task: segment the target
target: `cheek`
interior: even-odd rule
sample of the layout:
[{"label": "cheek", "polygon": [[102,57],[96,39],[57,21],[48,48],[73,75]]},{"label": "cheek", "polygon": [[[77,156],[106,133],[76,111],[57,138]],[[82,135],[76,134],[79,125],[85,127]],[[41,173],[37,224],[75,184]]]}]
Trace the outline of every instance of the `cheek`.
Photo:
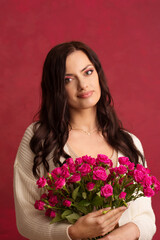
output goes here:
[{"label": "cheek", "polygon": [[95,84],[95,89],[97,89],[97,94],[100,95],[101,95],[101,89],[99,81],[99,78],[97,78],[97,80]]},{"label": "cheek", "polygon": [[67,98],[69,102],[73,100],[74,96],[74,89],[70,86],[66,88],[66,90]]},{"label": "cheek", "polygon": [[98,102],[101,96],[101,89],[99,84],[97,93],[98,97]]}]

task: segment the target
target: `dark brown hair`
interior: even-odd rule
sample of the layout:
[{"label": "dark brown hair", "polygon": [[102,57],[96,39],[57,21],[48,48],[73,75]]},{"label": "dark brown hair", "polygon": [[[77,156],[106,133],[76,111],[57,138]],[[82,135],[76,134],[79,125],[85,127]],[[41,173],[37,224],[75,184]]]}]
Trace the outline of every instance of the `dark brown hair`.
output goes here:
[{"label": "dark brown hair", "polygon": [[34,176],[38,177],[39,173],[38,168],[41,163],[48,172],[49,170],[49,165],[46,159],[49,154],[53,151],[53,156],[52,156],[55,166],[61,165],[60,160],[61,155],[65,158],[71,157],[64,151],[64,146],[67,141],[69,134],[68,126],[70,117],[67,101],[67,96],[65,90],[65,84],[64,80],[65,76],[65,69],[66,59],[68,55],[77,50],[83,51],[88,57],[94,66],[98,74],[101,90],[101,97],[97,104],[97,116],[99,125],[102,129],[102,133],[107,142],[117,150],[121,151],[126,156],[137,165],[139,156],[144,163],[143,157],[139,150],[136,147],[129,133],[125,131],[120,121],[117,117],[113,106],[113,102],[101,64],[95,52],[82,42],[74,41],[60,44],[52,48],[48,54],[44,63],[41,86],[42,90],[42,101],[40,110],[37,115],[39,120],[34,125],[34,134],[30,142],[31,149],[35,154],[33,169]]}]

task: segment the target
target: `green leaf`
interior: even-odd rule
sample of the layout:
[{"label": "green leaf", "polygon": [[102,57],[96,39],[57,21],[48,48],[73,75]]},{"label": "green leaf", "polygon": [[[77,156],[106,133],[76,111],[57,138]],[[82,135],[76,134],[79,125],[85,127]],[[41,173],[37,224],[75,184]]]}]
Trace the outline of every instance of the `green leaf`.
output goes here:
[{"label": "green leaf", "polygon": [[65,217],[69,215],[73,212],[71,210],[66,210],[61,214],[61,218],[63,219],[67,218]]},{"label": "green leaf", "polygon": [[97,196],[93,199],[92,204],[94,206],[102,206],[103,204],[103,198],[98,196]]},{"label": "green leaf", "polygon": [[76,200],[80,186],[78,186],[72,193],[72,197],[75,201]]},{"label": "green leaf", "polygon": [[77,210],[85,214],[89,213],[88,212],[87,208],[83,206],[82,206],[78,203],[74,203],[73,206],[76,207]]},{"label": "green leaf", "polygon": [[100,192],[96,193],[100,198],[101,196],[101,192],[99,191]]},{"label": "green leaf", "polygon": [[83,201],[82,199],[79,203],[80,206],[85,206],[86,207],[90,205],[92,203],[85,199]]},{"label": "green leaf", "polygon": [[50,224],[58,222],[62,220],[61,216],[59,216],[61,215],[56,213],[56,217],[52,219],[52,222],[51,220]]},{"label": "green leaf", "polygon": [[88,193],[84,192],[83,191],[82,196],[85,200],[87,198],[87,194]]},{"label": "green leaf", "polygon": [[79,219],[80,215],[74,212],[75,213],[69,214],[71,215],[66,216],[66,218],[68,221],[68,222],[73,224],[73,222],[74,224],[76,220],[77,221]]},{"label": "green leaf", "polygon": [[135,191],[137,187],[137,186],[133,184],[129,186],[125,189],[125,192],[131,196]]}]

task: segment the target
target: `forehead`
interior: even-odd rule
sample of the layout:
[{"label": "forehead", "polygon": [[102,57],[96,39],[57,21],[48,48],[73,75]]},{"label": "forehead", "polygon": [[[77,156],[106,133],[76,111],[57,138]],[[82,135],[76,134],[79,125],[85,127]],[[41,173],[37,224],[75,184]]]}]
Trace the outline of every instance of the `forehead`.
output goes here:
[{"label": "forehead", "polygon": [[83,69],[85,67],[90,64],[91,64],[93,63],[89,60],[88,56],[82,51],[78,50],[76,51],[75,51],[69,55],[67,56],[66,61],[66,71],[79,70]]}]

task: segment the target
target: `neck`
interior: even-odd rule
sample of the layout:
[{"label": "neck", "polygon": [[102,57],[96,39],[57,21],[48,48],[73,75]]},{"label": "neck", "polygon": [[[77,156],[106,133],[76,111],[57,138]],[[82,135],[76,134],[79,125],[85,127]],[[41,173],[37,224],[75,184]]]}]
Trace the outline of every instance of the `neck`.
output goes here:
[{"label": "neck", "polygon": [[96,128],[98,127],[97,120],[97,112],[96,108],[91,108],[93,109],[84,109],[78,110],[78,111],[74,109],[70,109],[70,124],[72,128],[77,128],[82,129],[86,131],[91,131]]}]

